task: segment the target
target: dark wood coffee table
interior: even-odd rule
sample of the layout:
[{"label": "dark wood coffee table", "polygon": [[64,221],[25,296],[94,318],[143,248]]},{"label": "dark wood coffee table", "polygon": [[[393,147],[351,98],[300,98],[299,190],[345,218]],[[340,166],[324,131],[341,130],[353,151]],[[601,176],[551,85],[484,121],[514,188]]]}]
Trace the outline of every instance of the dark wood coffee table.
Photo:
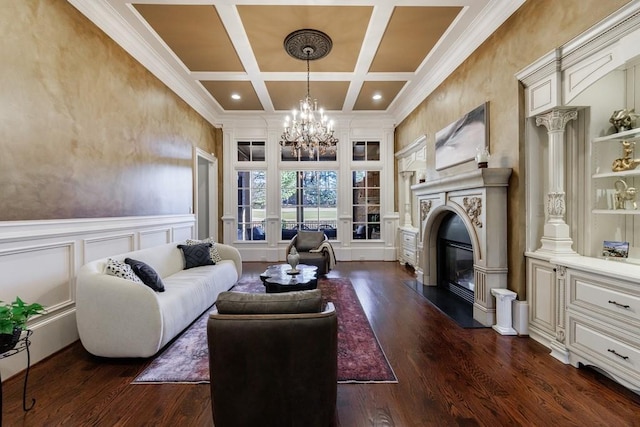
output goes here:
[{"label": "dark wood coffee table", "polygon": [[288,274],[291,269],[290,265],[286,264],[269,266],[265,272],[260,275],[267,293],[277,293],[293,291],[317,289],[317,267],[309,265],[301,264],[297,265],[298,274]]}]

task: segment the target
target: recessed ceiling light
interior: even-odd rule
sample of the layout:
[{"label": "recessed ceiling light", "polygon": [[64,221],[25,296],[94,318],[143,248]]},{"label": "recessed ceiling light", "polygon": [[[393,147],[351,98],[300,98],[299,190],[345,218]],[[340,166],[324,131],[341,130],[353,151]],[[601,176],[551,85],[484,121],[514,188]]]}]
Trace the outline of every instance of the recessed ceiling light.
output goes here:
[{"label": "recessed ceiling light", "polygon": [[382,97],[382,95],[378,93],[379,94],[374,94],[372,97],[373,100],[380,100]]},{"label": "recessed ceiling light", "polygon": [[231,96],[232,99],[236,100],[240,100],[241,98],[241,96],[239,94],[235,93],[234,92]]}]

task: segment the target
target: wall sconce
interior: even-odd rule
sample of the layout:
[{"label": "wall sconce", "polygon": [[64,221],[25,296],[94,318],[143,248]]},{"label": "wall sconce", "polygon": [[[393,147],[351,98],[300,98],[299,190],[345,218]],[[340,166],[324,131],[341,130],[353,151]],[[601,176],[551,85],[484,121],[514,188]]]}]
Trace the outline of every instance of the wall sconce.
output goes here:
[{"label": "wall sconce", "polygon": [[418,183],[424,183],[426,179],[426,173],[423,171],[419,171],[417,175]]},{"label": "wall sconce", "polygon": [[476,163],[477,161],[478,168],[487,168],[488,166],[488,161],[491,155],[490,154],[487,146],[483,146],[485,147],[479,147],[476,149],[477,153],[475,157]]}]

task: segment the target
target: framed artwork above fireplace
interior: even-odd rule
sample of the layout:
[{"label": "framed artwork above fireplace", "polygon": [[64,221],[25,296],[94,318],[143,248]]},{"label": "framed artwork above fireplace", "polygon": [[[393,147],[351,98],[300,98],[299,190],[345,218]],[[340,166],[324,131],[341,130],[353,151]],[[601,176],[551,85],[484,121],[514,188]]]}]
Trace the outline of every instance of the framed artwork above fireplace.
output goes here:
[{"label": "framed artwork above fireplace", "polygon": [[454,122],[437,132],[435,136],[435,162],[436,170],[440,170],[475,159],[478,148],[488,147],[488,113],[489,103],[487,102],[477,107]]}]

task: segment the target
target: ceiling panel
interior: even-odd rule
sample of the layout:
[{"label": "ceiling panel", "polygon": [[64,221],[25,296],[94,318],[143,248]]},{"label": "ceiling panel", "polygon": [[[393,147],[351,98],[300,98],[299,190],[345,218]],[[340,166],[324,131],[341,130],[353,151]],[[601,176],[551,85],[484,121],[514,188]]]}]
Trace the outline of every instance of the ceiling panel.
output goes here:
[{"label": "ceiling panel", "polygon": [[[307,88],[306,82],[293,82],[274,81],[270,82],[266,82],[267,88],[276,110],[291,110],[295,108],[299,109],[299,101],[306,97]],[[338,111],[342,110],[348,88],[349,88],[349,82],[337,82],[313,81],[310,85],[310,95],[312,99],[317,99],[319,104],[318,107],[328,111]]]},{"label": "ceiling panel", "polygon": [[[224,110],[241,110],[245,111],[252,110],[263,110],[263,107],[250,81],[203,81],[201,82],[206,89],[217,101]],[[232,95],[236,95],[240,99],[234,99]]]},{"label": "ceiling panel", "polygon": [[296,30],[307,28],[318,30],[328,35],[333,41],[333,48],[326,57],[315,61],[311,65],[313,72],[326,72],[353,71],[355,67],[372,11],[372,7],[336,6],[238,6],[238,10],[260,70],[264,72],[277,72],[306,71],[306,62],[290,57],[284,49],[283,42],[287,35]]},{"label": "ceiling panel", "polygon": [[139,4],[133,5],[146,21],[190,71],[245,71],[214,6],[208,5],[168,5]]},{"label": "ceiling panel", "polygon": [[435,45],[442,37],[444,33],[461,10],[459,7],[396,7],[389,22],[370,69],[371,72],[411,72],[415,71]]},{"label": "ceiling panel", "polygon": [[[363,111],[368,110],[386,110],[390,104],[396,97],[406,82],[402,81],[394,81],[390,82],[386,81],[377,81],[373,82],[364,82],[361,88],[359,95],[353,108],[355,110]],[[380,96],[380,99],[373,99],[374,95]]]}]

